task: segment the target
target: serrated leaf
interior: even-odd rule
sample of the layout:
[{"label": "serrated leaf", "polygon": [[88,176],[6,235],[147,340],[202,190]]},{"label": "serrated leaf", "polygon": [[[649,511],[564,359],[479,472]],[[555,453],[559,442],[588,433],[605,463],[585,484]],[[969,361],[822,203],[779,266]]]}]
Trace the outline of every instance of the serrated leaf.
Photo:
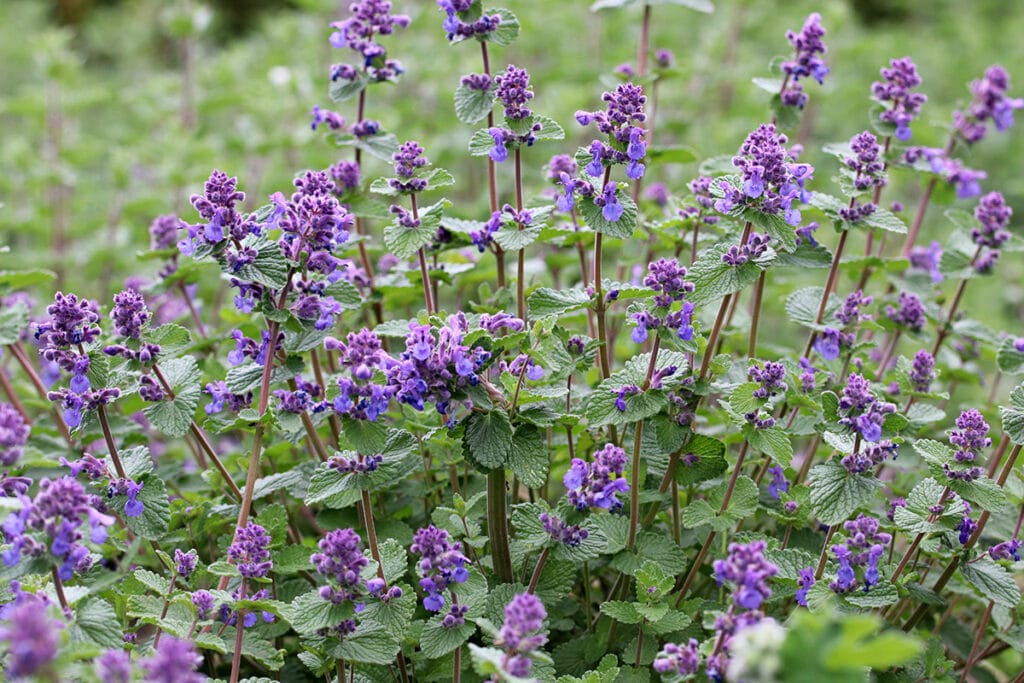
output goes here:
[{"label": "serrated leaf", "polygon": [[997,363],[1000,371],[1007,374],[1020,374],[1024,373],[1024,352],[1019,351],[1016,347],[1016,339],[1012,338],[1006,338],[1000,345],[997,354]]},{"label": "serrated leaf", "polygon": [[27,327],[29,320],[28,309],[24,303],[19,301],[0,310],[0,346],[13,344],[19,340],[21,332]]},{"label": "serrated leaf", "polygon": [[191,355],[162,361],[159,367],[174,394],[173,400],[169,395],[164,400],[146,405],[143,412],[156,429],[171,437],[181,437],[189,431],[195,411],[201,397],[200,379],[201,373],[195,359]]},{"label": "serrated leaf", "polygon": [[880,485],[879,481],[873,477],[851,475],[839,462],[833,461],[818,465],[811,469],[809,479],[811,503],[815,514],[821,522],[831,526],[847,520],[851,514],[863,505],[867,505]]},{"label": "serrated leaf", "polygon": [[[170,523],[170,509],[166,489],[162,480],[154,474],[148,474],[139,479],[143,486],[136,499],[144,505],[142,513],[134,517],[124,516],[125,522],[130,529],[141,537],[151,540],[159,540],[166,534]],[[111,503],[122,513],[126,496],[114,496]]]},{"label": "serrated leaf", "polygon": [[749,261],[739,266],[730,266],[722,261],[722,255],[728,251],[729,245],[720,243],[712,246],[703,252],[689,270],[688,278],[695,286],[694,292],[687,297],[697,305],[707,304],[729,294],[742,290],[756,281],[762,271],[774,258],[775,252],[769,249],[765,256],[755,261]]},{"label": "serrated leaf", "polygon": [[606,601],[602,603],[600,608],[602,613],[621,623],[630,624],[638,624],[643,620],[643,616],[637,610],[637,604],[635,603],[620,601]]},{"label": "serrated leaf", "polygon": [[488,470],[506,467],[511,454],[513,430],[507,414],[500,410],[485,412],[473,412],[465,421],[465,434],[463,438],[463,452],[477,465]]},{"label": "serrated leaf", "polygon": [[[678,484],[686,486],[718,477],[724,473],[728,467],[725,457],[725,445],[719,440],[695,433],[691,438],[685,449],[684,457],[680,458],[675,471],[675,478]],[[698,459],[687,465],[686,456],[694,456]]]},{"label": "serrated leaf", "polygon": [[74,627],[76,633],[86,640],[104,648],[120,648],[123,644],[123,632],[120,621],[113,607],[105,600],[97,598],[89,598],[76,605]]},{"label": "serrated leaf", "polygon": [[486,118],[493,109],[495,96],[493,88],[485,90],[471,89],[461,82],[454,94],[454,107],[457,118],[464,123],[472,125]]},{"label": "serrated leaf", "polygon": [[[638,210],[636,205],[628,195],[620,189],[616,189],[617,201],[622,205],[623,209],[621,216],[615,221],[608,221],[603,215],[603,208],[596,205],[593,198],[583,198],[578,203],[581,215],[588,226],[593,230],[615,238],[628,238],[632,236],[637,224]],[[598,196],[597,191],[594,196]]]},{"label": "serrated leaf", "polygon": [[332,649],[331,653],[335,658],[350,662],[369,664],[388,665],[394,661],[399,648],[399,642],[386,629],[379,627],[364,627],[360,625],[354,633],[347,635],[341,643]]},{"label": "serrated leaf", "polygon": [[349,80],[341,78],[337,78],[330,83],[329,93],[330,99],[336,103],[345,102],[358,94],[366,87],[367,83],[366,79],[361,73],[357,72],[356,78]]},{"label": "serrated leaf", "polygon": [[512,440],[511,449],[508,460],[508,466],[526,487],[535,489],[542,487],[547,480],[549,468],[549,456],[546,443],[545,434],[532,424],[522,424],[516,427]]},{"label": "serrated leaf", "polygon": [[1015,609],[1020,600],[1020,590],[1015,581],[1013,575],[1000,565],[985,557],[979,561],[971,563],[960,563],[959,570],[966,583],[971,586],[985,598],[1010,609]]},{"label": "serrated leaf", "polygon": [[586,307],[591,301],[592,296],[582,289],[554,289],[541,287],[532,292],[528,298],[529,317],[534,320],[549,316],[559,316],[569,312],[579,310]]},{"label": "serrated leaf", "polygon": [[782,429],[778,427],[773,427],[762,430],[754,429],[747,431],[747,441],[756,449],[769,456],[776,464],[785,468],[789,467],[793,456],[793,446],[788,434]]},{"label": "serrated leaf", "polygon": [[277,243],[263,238],[246,238],[242,244],[253,249],[258,253],[252,262],[236,268],[228,264],[224,256],[220,257],[222,270],[239,280],[253,282],[278,290],[286,284],[289,271],[289,266]]},{"label": "serrated leaf", "polygon": [[508,9],[500,8],[496,8],[492,9],[488,8],[483,11],[488,15],[492,15],[497,14],[500,18],[500,22],[497,28],[493,31],[485,36],[486,40],[500,46],[508,46],[518,37],[520,29],[520,24],[515,14]]},{"label": "serrated leaf", "polygon": [[1003,432],[1008,435],[1012,442],[1016,445],[1024,445],[1024,385],[1019,385],[1010,393],[1010,406],[999,406]]},{"label": "serrated leaf", "polygon": [[829,298],[821,324],[817,323],[817,315],[820,305],[824,288],[815,286],[803,288],[794,292],[787,298],[786,305],[787,317],[793,322],[812,329],[820,331],[828,327],[834,328],[838,327],[834,320],[834,314],[840,304],[834,294],[830,294]]},{"label": "serrated leaf", "polygon": [[420,649],[425,656],[432,659],[439,658],[461,647],[477,631],[474,623],[467,621],[460,625],[453,628],[445,628],[441,623],[446,613],[440,613],[431,618],[424,627],[419,643]]}]

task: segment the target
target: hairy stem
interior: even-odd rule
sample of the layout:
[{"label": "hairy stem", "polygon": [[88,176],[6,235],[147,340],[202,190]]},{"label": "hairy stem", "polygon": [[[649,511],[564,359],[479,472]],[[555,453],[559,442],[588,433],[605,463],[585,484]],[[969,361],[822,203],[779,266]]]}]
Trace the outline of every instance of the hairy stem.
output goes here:
[{"label": "hairy stem", "polygon": [[535,593],[543,568],[548,558],[550,548],[545,547],[541,553],[536,564],[529,583],[527,592],[531,594]]},{"label": "hairy stem", "polygon": [[498,468],[487,474],[487,502],[488,516],[487,523],[495,574],[502,583],[511,583],[515,580],[512,567],[508,535],[506,478],[504,468]]}]

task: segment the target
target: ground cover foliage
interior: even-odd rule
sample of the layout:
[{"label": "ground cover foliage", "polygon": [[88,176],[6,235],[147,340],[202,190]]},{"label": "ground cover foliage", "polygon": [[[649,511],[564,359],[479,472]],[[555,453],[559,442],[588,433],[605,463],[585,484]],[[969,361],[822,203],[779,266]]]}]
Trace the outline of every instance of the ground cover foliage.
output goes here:
[{"label": "ground cover foliage", "polygon": [[[211,136],[197,99],[197,57],[210,17],[201,7],[170,8],[163,18],[183,59],[174,125],[154,134],[149,153],[180,136],[185,162],[158,182],[167,201],[132,235],[123,216],[148,213],[154,198],[134,203],[133,188],[153,168],[124,147],[101,196],[108,240],[75,271],[86,231],[73,220],[89,152],[63,140],[74,114],[75,47],[58,31],[40,49],[45,95],[12,100],[7,110],[44,111],[42,171],[20,170],[4,182],[38,189],[41,209],[14,207],[13,221],[48,229],[12,234],[0,276],[0,477],[3,669],[12,680],[612,681],[1022,680],[1020,608],[1024,341],[1017,318],[991,313],[1013,294],[1022,249],[1002,168],[982,162],[1018,134],[1013,113],[1024,106],[1003,65],[984,66],[965,83],[920,71],[911,54],[875,55],[871,71],[849,69],[827,46],[842,35],[817,13],[785,16],[788,29],[763,38],[777,57],[744,73],[758,114],[722,123],[720,147],[688,141],[670,103],[700,84],[687,49],[659,43],[658,21],[712,22],[722,9],[705,0],[603,0],[578,11],[578,24],[612,22],[634,59],[604,72],[597,91],[531,78],[539,9],[446,0],[427,7],[358,0],[324,23],[304,52],[315,88],[285,66],[245,89],[259,101],[291,87],[289,105],[255,103],[231,135]],[[415,71],[403,55],[403,35],[429,24],[429,49],[457,54],[458,71]],[[858,106],[823,122],[814,113],[835,80],[860,84]],[[448,130],[414,104],[429,82],[443,97]],[[302,131],[316,166],[280,140]],[[252,192],[283,165],[290,183]],[[936,111],[932,82],[956,102]],[[837,132],[833,141],[813,145],[815,126]],[[221,151],[252,176],[215,162]],[[8,159],[25,160],[17,142],[5,148]],[[132,248],[99,259],[111,243]]]}]

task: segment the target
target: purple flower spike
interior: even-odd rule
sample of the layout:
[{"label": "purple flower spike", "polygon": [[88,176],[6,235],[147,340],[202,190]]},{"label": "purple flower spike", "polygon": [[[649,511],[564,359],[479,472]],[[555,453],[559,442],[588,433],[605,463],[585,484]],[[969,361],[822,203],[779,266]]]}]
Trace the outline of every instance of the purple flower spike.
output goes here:
[{"label": "purple flower spike", "polygon": [[543,603],[535,596],[529,593],[521,593],[514,596],[504,609],[505,619],[494,645],[504,649],[503,669],[512,676],[523,678],[528,677],[532,666],[532,660],[529,655],[547,643],[547,637],[540,632],[543,628],[543,623],[547,616]]},{"label": "purple flower spike", "polygon": [[228,547],[228,558],[237,565],[238,569],[242,576],[251,578],[267,576],[273,566],[271,561],[269,548],[271,539],[264,527],[250,521],[246,526],[237,529],[234,542]]},{"label": "purple flower spike", "polygon": [[734,585],[733,603],[738,607],[748,610],[758,610],[765,599],[771,596],[771,591],[767,581],[778,573],[778,568],[766,560],[763,554],[768,545],[763,541],[754,541],[748,544],[731,543],[728,548],[728,559],[714,561],[714,573],[720,586],[727,582]]}]

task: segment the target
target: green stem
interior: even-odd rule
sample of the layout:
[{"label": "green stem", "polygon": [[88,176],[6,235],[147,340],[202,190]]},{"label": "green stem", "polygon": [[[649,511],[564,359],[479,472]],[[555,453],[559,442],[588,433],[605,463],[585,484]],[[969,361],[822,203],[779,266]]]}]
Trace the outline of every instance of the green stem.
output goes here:
[{"label": "green stem", "polygon": [[509,546],[507,519],[507,497],[505,471],[502,467],[494,470],[487,475],[487,486],[488,530],[495,574],[502,583],[514,583],[514,577]]}]

